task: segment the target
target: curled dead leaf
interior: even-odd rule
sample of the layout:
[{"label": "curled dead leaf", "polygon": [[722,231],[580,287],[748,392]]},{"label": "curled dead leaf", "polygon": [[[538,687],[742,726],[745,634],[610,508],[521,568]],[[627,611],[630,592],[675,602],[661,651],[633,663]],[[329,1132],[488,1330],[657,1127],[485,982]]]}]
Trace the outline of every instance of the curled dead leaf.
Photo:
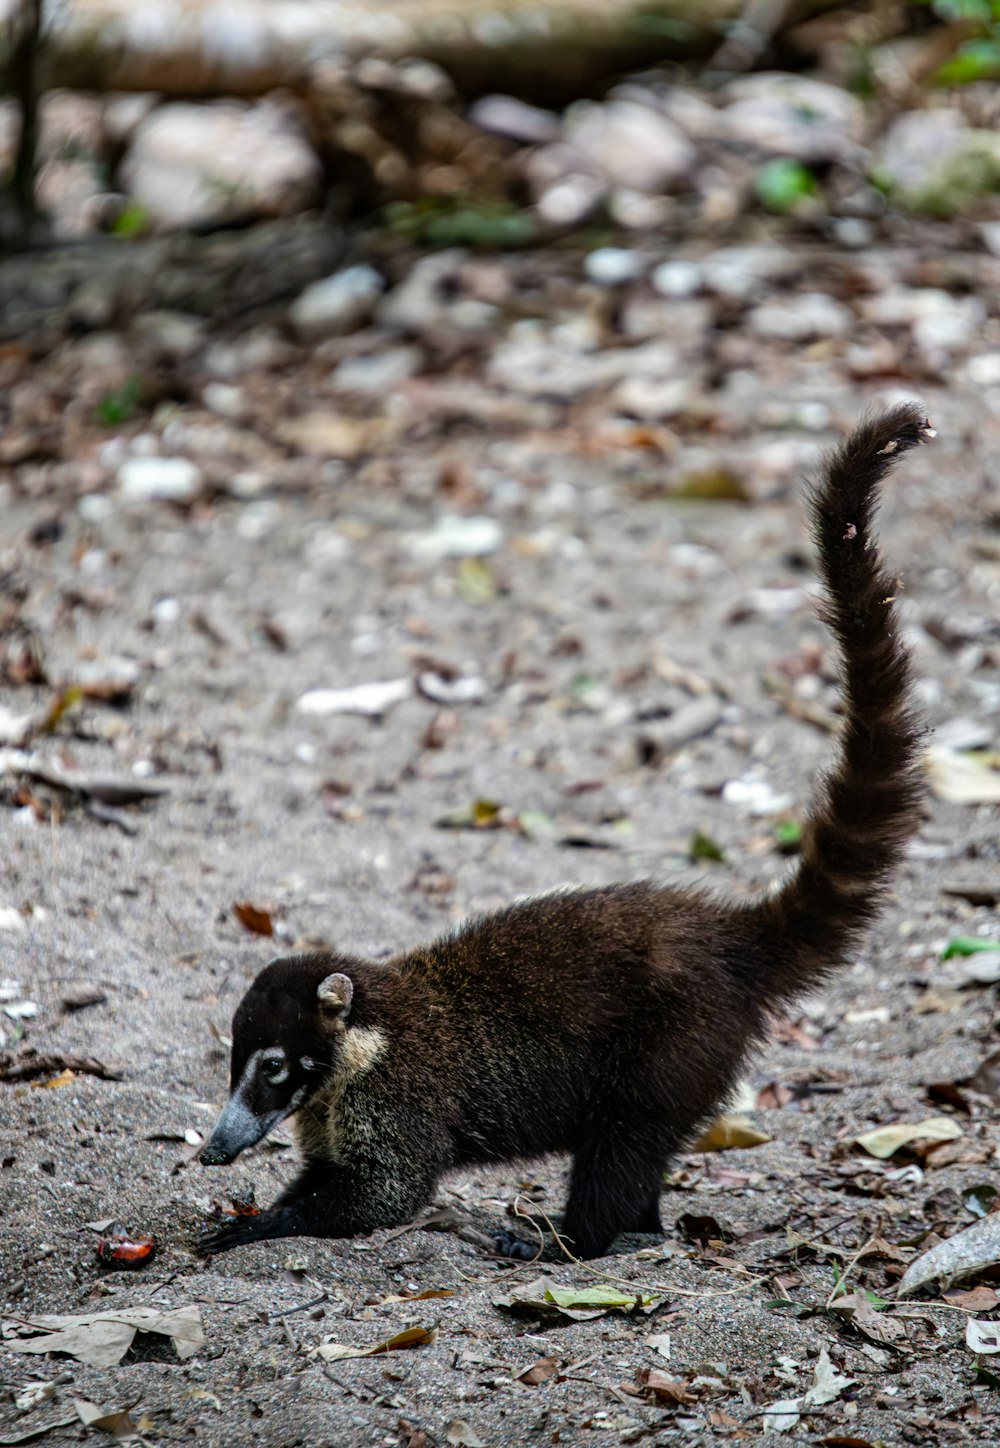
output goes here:
[{"label": "curled dead leaf", "polygon": [[902,1148],[918,1142],[937,1143],[955,1140],[963,1135],[961,1126],[952,1118],[934,1117],[915,1123],[896,1123],[878,1128],[855,1137],[854,1142],[870,1155],[879,1159],[886,1159]]},{"label": "curled dead leaf", "polygon": [[233,913],[236,918],[246,929],[255,934],[267,937],[273,937],[274,933],[273,919],[271,913],[266,909],[255,906],[250,901],[234,902]]},{"label": "curled dead leaf", "polygon": [[367,1357],[397,1351],[432,1345],[437,1341],[437,1328],[411,1327],[373,1345],[361,1348],[338,1343],[327,1337],[308,1351],[326,1361],[333,1362],[352,1358]]},{"label": "curled dead leaf", "polygon": [[758,1128],[746,1117],[733,1115],[722,1115],[700,1136],[691,1149],[696,1152],[713,1152],[741,1148],[749,1148],[772,1141],[772,1136]]}]

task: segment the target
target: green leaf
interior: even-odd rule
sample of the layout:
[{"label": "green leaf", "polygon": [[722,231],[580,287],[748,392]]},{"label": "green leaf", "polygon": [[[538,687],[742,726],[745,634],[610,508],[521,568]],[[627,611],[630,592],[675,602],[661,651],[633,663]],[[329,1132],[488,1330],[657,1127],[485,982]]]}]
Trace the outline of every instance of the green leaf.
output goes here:
[{"label": "green leaf", "polygon": [[880,1311],[892,1305],[889,1300],[883,1299],[873,1292],[867,1289],[862,1289],[866,1298],[875,1311]]},{"label": "green leaf", "polygon": [[119,425],[131,419],[139,408],[141,400],[141,385],[139,377],[132,373],[120,387],[105,394],[99,402],[96,409],[96,420],[104,426],[111,427]]},{"label": "green leaf", "polygon": [[502,806],[498,802],[478,797],[471,804],[461,806],[435,821],[440,828],[459,828],[485,829],[499,825]]},{"label": "green leaf", "polygon": [[385,208],[384,217],[390,229],[397,234],[428,245],[444,247],[463,246],[485,249],[512,249],[529,245],[538,240],[538,223],[532,214],[504,201],[480,201],[469,199],[424,197],[415,202],[401,201],[392,203]]},{"label": "green leaf", "polygon": [[766,1309],[774,1311],[787,1310],[793,1317],[802,1317],[813,1314],[816,1309],[807,1304],[782,1298],[765,1299],[762,1305]]},{"label": "green leaf", "polygon": [[553,819],[549,814],[541,810],[524,810],[517,815],[517,826],[525,837],[531,839],[543,839],[551,837],[554,832],[555,826]]},{"label": "green leaf", "polygon": [[984,38],[965,41],[953,57],[935,72],[933,78],[935,84],[943,86],[960,86],[986,79],[992,79],[1000,75],[1000,42],[996,38]]},{"label": "green leaf", "polygon": [[630,1293],[609,1285],[597,1285],[590,1287],[564,1287],[553,1283],[546,1288],[546,1297],[560,1307],[567,1308],[600,1308],[629,1307],[639,1304],[646,1306],[654,1302],[654,1296],[637,1292]]},{"label": "green leaf", "polygon": [[692,836],[688,848],[688,856],[691,861],[706,860],[721,862],[725,862],[725,855],[721,847],[710,837],[697,829]]},{"label": "green leaf", "polygon": [[495,597],[496,589],[492,571],[489,565],[481,559],[472,557],[461,560],[457,569],[457,588],[460,595],[467,603],[478,605],[491,601]]},{"label": "green leaf", "polygon": [[994,1373],[980,1364],[977,1364],[975,1375],[975,1384],[991,1388],[995,1390],[1000,1389],[1000,1376]]},{"label": "green leaf", "polygon": [[1000,951],[1000,942],[983,939],[976,937],[957,937],[950,941],[941,953],[941,960],[946,961],[956,956],[966,957],[981,952],[989,951],[994,952]]},{"label": "green leaf", "polygon": [[788,157],[773,159],[760,167],[756,176],[756,189],[759,200],[767,209],[780,215],[792,211],[804,201],[817,195],[817,184],[813,173],[799,162]]},{"label": "green leaf", "polygon": [[798,852],[803,836],[803,827],[800,821],[790,819],[778,822],[775,828],[775,836],[778,848],[781,852],[790,854]]},{"label": "green leaf", "polygon": [[114,234],[125,239],[131,239],[141,236],[149,229],[150,217],[148,210],[141,203],[133,202],[124,207],[114,220],[111,229]]}]

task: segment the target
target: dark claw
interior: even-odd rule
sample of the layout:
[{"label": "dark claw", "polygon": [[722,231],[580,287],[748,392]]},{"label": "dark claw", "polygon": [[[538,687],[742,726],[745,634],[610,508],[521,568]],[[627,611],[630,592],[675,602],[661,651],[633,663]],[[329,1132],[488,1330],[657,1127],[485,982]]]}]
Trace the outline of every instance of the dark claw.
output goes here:
[{"label": "dark claw", "polygon": [[236,1221],[207,1229],[200,1234],[195,1249],[199,1256],[207,1257],[254,1241],[258,1238],[249,1222]]},{"label": "dark claw", "polygon": [[526,1242],[508,1230],[496,1228],[491,1232],[497,1254],[514,1260],[531,1261],[538,1255],[538,1246]]}]

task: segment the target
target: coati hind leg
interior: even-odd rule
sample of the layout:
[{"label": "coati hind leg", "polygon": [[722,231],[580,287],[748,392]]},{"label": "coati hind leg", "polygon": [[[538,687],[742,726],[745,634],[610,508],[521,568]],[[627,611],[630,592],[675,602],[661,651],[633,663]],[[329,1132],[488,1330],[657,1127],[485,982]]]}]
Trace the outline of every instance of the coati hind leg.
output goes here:
[{"label": "coati hind leg", "polygon": [[572,1253],[585,1259],[603,1255],[621,1232],[660,1232],[659,1197],[663,1171],[672,1146],[664,1141],[662,1119],[639,1124],[623,1113],[607,1117],[594,1127],[575,1152],[569,1198],[564,1216],[562,1233]]},{"label": "coati hind leg", "polygon": [[622,1228],[623,1231],[662,1235],[663,1229],[660,1208],[660,1183],[658,1182],[651,1197],[632,1224]]}]

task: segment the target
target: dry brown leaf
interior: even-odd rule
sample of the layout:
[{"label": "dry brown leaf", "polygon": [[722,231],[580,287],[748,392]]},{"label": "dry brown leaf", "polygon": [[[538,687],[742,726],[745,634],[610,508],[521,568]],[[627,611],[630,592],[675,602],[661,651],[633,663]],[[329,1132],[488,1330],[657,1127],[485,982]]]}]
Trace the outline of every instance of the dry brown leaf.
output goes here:
[{"label": "dry brown leaf", "polygon": [[244,927],[253,933],[266,937],[273,937],[274,931],[272,915],[268,910],[255,906],[249,901],[233,903],[233,912],[235,916]]},{"label": "dry brown leaf", "polygon": [[878,1128],[855,1137],[853,1141],[870,1155],[878,1159],[886,1159],[905,1146],[912,1147],[916,1141],[941,1142],[952,1141],[962,1136],[962,1128],[953,1118],[933,1117],[914,1123],[896,1123]]},{"label": "dry brown leaf", "polygon": [[376,448],[379,443],[389,438],[393,429],[385,419],[345,417],[331,412],[314,411],[280,423],[273,431],[278,441],[310,456],[354,460]]},{"label": "dry brown leaf", "polygon": [[393,1294],[381,1299],[380,1306],[394,1303],[413,1302],[425,1300],[454,1297],[456,1293],[454,1289],[429,1289],[418,1292],[407,1294]]},{"label": "dry brown leaf", "polygon": [[205,1341],[200,1309],[194,1304],[175,1309],[134,1308],[75,1315],[44,1314],[4,1319],[0,1327],[3,1344],[10,1351],[30,1353],[64,1352],[91,1366],[110,1367],[120,1362],[131,1345],[137,1331],[157,1333],[170,1337],[182,1361],[196,1353]]},{"label": "dry brown leaf", "polygon": [[993,1310],[1000,1305],[1000,1296],[991,1286],[981,1285],[971,1289],[949,1288],[942,1292],[943,1299],[953,1306],[972,1312],[983,1312]]},{"label": "dry brown leaf", "polygon": [[541,1358],[520,1372],[514,1375],[517,1381],[528,1386],[537,1386],[553,1377],[558,1372],[558,1358],[554,1356],[547,1356]]},{"label": "dry brown leaf", "polygon": [[932,1247],[911,1263],[898,1285],[897,1296],[904,1297],[933,1282],[951,1283],[966,1278],[1000,1263],[1000,1212],[986,1216],[969,1227]]},{"label": "dry brown leaf", "polygon": [[32,1087],[36,1089],[51,1089],[73,1084],[76,1080],[76,1073],[67,1067],[54,1076],[44,1081],[32,1081]]},{"label": "dry brown leaf", "polygon": [[73,1403],[80,1421],[87,1427],[100,1429],[119,1439],[134,1437],[138,1431],[138,1425],[130,1418],[130,1409],[110,1410],[104,1409],[89,1401],[79,1398],[74,1398]]},{"label": "dry brown leaf", "polygon": [[456,1419],[451,1422],[446,1430],[446,1441],[455,1448],[488,1448],[486,1442],[480,1437],[466,1420]]},{"label": "dry brown leaf", "polygon": [[832,1310],[841,1314],[869,1339],[883,1345],[898,1348],[906,1344],[906,1331],[904,1322],[877,1310],[863,1293],[858,1292],[836,1298],[831,1305]]},{"label": "dry brown leaf", "polygon": [[639,1375],[639,1381],[658,1398],[681,1404],[695,1401],[694,1395],[690,1392],[688,1383],[683,1380],[673,1379],[658,1369],[642,1370]]},{"label": "dry brown leaf", "polygon": [[359,1348],[334,1342],[330,1337],[325,1338],[310,1351],[324,1360],[331,1362],[347,1359],[371,1356],[435,1344],[438,1334],[436,1328],[412,1327],[402,1331],[387,1339],[365,1348]]},{"label": "dry brown leaf", "polygon": [[63,1053],[38,1053],[32,1048],[27,1048],[15,1053],[0,1051],[0,1082],[33,1081],[40,1077],[52,1077],[65,1070],[81,1074],[90,1074],[106,1080],[119,1080],[124,1073],[119,1067],[106,1065],[94,1058],[71,1055]]},{"label": "dry brown leaf", "polygon": [[694,1144],[691,1149],[695,1152],[713,1152],[731,1149],[754,1147],[772,1141],[771,1136],[755,1127],[749,1119],[743,1116],[723,1115],[718,1117]]}]

